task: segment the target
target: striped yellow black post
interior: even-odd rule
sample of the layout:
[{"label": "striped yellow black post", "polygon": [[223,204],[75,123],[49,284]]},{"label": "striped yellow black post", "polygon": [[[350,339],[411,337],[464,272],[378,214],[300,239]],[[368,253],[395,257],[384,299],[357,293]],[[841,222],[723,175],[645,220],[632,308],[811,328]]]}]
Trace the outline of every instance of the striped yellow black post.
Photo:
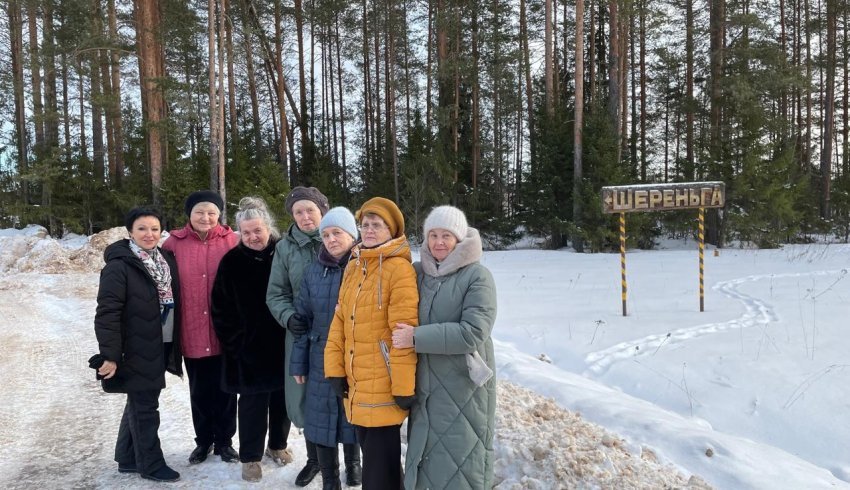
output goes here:
[{"label": "striped yellow black post", "polygon": [[621,286],[622,312],[623,316],[627,316],[627,293],[626,270],[626,245],[625,222],[625,213],[620,213],[619,225],[620,237],[621,274]]},{"label": "striped yellow black post", "polygon": [[704,313],[704,208],[700,207],[699,209],[698,226],[699,259],[699,291],[700,311]]}]

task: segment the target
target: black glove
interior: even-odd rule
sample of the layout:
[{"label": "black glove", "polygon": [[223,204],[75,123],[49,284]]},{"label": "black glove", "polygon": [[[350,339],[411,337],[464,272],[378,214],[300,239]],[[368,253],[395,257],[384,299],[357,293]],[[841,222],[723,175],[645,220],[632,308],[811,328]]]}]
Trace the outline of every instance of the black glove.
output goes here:
[{"label": "black glove", "polygon": [[287,324],[287,329],[295,335],[300,336],[308,332],[309,328],[307,321],[302,315],[296,313],[289,317]]},{"label": "black glove", "polygon": [[338,397],[343,398],[347,398],[349,389],[346,377],[330,377],[326,379],[330,382],[330,383],[334,392]]},{"label": "black glove", "polygon": [[88,363],[90,368],[95,369],[96,373],[96,380],[100,380],[103,379],[103,376],[96,372],[103,364],[107,359],[100,354],[95,354],[89,358]]},{"label": "black glove", "polygon": [[395,401],[398,406],[404,410],[409,410],[413,405],[416,399],[415,394],[410,396],[394,396]]}]

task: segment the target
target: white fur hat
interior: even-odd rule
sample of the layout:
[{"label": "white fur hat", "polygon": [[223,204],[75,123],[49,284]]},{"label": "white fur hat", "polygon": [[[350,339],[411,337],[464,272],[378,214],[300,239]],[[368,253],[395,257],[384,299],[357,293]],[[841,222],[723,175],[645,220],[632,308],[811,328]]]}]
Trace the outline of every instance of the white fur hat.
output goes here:
[{"label": "white fur hat", "polygon": [[466,237],[468,229],[468,225],[464,212],[454,206],[444,205],[435,208],[431,211],[424,222],[423,230],[426,238],[430,230],[437,228],[445,229],[454,234],[458,241],[462,241]]}]

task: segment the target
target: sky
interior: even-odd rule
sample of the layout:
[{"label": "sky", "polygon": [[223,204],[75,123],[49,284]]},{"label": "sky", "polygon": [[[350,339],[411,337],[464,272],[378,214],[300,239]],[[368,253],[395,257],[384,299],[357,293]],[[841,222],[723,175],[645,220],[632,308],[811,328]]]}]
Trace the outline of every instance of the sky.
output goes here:
[{"label": "sky", "polygon": [[[848,244],[789,245],[775,250],[726,249],[706,252],[706,312],[699,312],[696,245],[692,242],[664,241],[656,251],[628,251],[629,315],[621,316],[619,254],[578,254],[568,250],[548,251],[524,249],[486,252],[482,261],[492,272],[497,283],[499,312],[493,332],[500,394],[496,432],[496,488],[650,488],[789,489],[850,488],[850,367],[846,329]],[[0,231],[0,388],[5,396],[0,408],[0,443],[6,456],[0,461],[0,485],[9,488],[54,487],[149,488],[139,477],[118,474],[111,455],[124,398],[101,392],[85,362],[97,349],[92,330],[100,249],[119,235],[65,238],[61,241],[40,237],[36,228]],[[238,466],[215,461],[189,467],[185,459],[193,448],[187,383],[170,377],[161,399],[161,439],[167,461],[183,474],[178,488],[241,488]],[[264,461],[265,478],[258,488],[289,488],[305,458],[301,434],[294,428],[289,441],[297,463],[280,469]]]}]

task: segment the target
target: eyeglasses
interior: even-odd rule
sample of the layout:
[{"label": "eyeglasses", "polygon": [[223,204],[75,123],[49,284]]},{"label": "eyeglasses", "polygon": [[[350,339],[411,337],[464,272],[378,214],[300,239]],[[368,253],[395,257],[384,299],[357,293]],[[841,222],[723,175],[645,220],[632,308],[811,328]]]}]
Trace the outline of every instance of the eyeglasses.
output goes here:
[{"label": "eyeglasses", "polygon": [[384,223],[362,223],[358,226],[360,230],[365,232],[371,230],[377,232],[388,228]]}]

